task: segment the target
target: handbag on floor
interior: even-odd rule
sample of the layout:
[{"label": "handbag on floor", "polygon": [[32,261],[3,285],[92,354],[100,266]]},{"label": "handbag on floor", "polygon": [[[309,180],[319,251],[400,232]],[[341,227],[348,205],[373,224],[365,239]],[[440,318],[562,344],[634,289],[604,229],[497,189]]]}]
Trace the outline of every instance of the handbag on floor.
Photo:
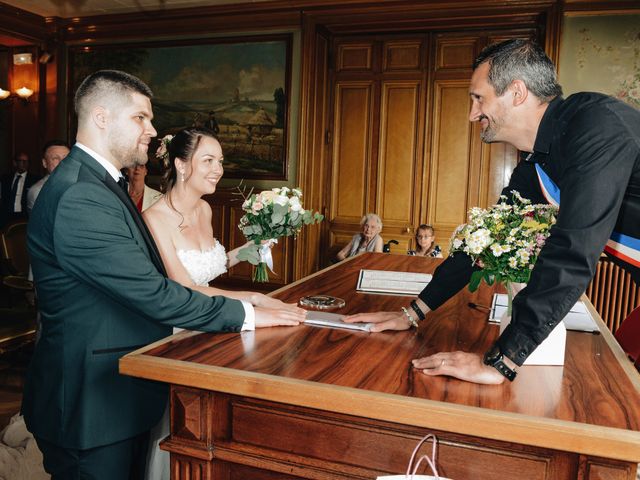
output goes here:
[{"label": "handbag on floor", "polygon": [[[437,442],[435,435],[429,434],[422,438],[415,448],[409,462],[406,473],[403,475],[390,475],[378,476],[376,480],[452,480],[438,475],[436,464]],[[431,439],[433,443],[431,457],[425,454],[419,457],[414,466],[414,461],[421,445]],[[428,475],[416,474],[420,466],[423,461],[426,461],[434,475]]]}]

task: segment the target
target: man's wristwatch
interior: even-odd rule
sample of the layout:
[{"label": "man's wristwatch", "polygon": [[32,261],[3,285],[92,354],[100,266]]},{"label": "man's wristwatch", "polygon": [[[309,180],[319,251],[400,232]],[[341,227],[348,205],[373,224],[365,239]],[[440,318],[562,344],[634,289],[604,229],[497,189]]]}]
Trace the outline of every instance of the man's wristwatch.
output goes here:
[{"label": "man's wristwatch", "polygon": [[506,365],[503,359],[503,354],[498,344],[494,344],[492,348],[484,354],[484,364],[490,366],[494,367],[497,371],[510,381],[514,380],[517,374],[515,370]]}]

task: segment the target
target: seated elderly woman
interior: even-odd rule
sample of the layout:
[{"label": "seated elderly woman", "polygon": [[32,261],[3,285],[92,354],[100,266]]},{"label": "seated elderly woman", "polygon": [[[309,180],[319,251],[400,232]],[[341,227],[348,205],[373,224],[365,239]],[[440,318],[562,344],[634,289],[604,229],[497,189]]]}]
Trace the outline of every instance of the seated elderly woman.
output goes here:
[{"label": "seated elderly woman", "polygon": [[362,228],[362,232],[354,235],[350,242],[341,250],[336,254],[337,260],[343,260],[346,258],[351,257],[361,252],[383,252],[383,239],[379,234],[382,229],[382,222],[379,216],[373,213],[369,213],[362,217],[360,224]]},{"label": "seated elderly woman", "polygon": [[415,240],[416,245],[415,250],[408,250],[407,255],[420,256],[442,258],[441,248],[435,244],[435,233],[432,226],[426,224],[422,224],[416,229]]}]

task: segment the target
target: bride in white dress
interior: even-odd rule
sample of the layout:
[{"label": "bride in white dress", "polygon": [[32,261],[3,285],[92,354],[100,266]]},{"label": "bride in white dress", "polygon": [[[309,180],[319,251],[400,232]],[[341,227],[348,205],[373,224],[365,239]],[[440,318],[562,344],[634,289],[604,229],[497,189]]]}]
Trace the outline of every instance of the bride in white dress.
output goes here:
[{"label": "bride in white dress", "polygon": [[[230,291],[208,286],[209,282],[239,262],[236,256],[240,247],[228,252],[213,236],[211,206],[200,197],[215,192],[217,185],[224,173],[222,148],[211,131],[192,128],[183,130],[175,135],[167,148],[169,157],[165,177],[165,196],[144,212],[143,216],[157,245],[169,277],[185,286],[210,296],[221,295],[247,302],[255,308],[255,326],[293,325],[304,321],[305,311],[294,305],[287,304],[260,293],[247,291]],[[145,478],[152,480],[169,480],[169,455],[157,448],[158,441],[168,435],[168,419],[164,418],[150,435],[156,445],[150,445],[150,460]]]}]

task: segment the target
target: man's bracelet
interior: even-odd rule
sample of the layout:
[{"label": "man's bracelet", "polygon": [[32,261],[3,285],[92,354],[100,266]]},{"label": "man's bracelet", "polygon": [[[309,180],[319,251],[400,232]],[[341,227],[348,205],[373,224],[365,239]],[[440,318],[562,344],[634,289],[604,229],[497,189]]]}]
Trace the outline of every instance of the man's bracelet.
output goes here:
[{"label": "man's bracelet", "polygon": [[424,313],[420,308],[417,303],[414,299],[410,304],[410,305],[417,315],[419,321],[423,321],[426,317]]},{"label": "man's bracelet", "polygon": [[409,323],[412,327],[418,328],[418,324],[417,322],[409,312],[406,307],[401,307],[401,309],[405,316],[406,316]]}]

